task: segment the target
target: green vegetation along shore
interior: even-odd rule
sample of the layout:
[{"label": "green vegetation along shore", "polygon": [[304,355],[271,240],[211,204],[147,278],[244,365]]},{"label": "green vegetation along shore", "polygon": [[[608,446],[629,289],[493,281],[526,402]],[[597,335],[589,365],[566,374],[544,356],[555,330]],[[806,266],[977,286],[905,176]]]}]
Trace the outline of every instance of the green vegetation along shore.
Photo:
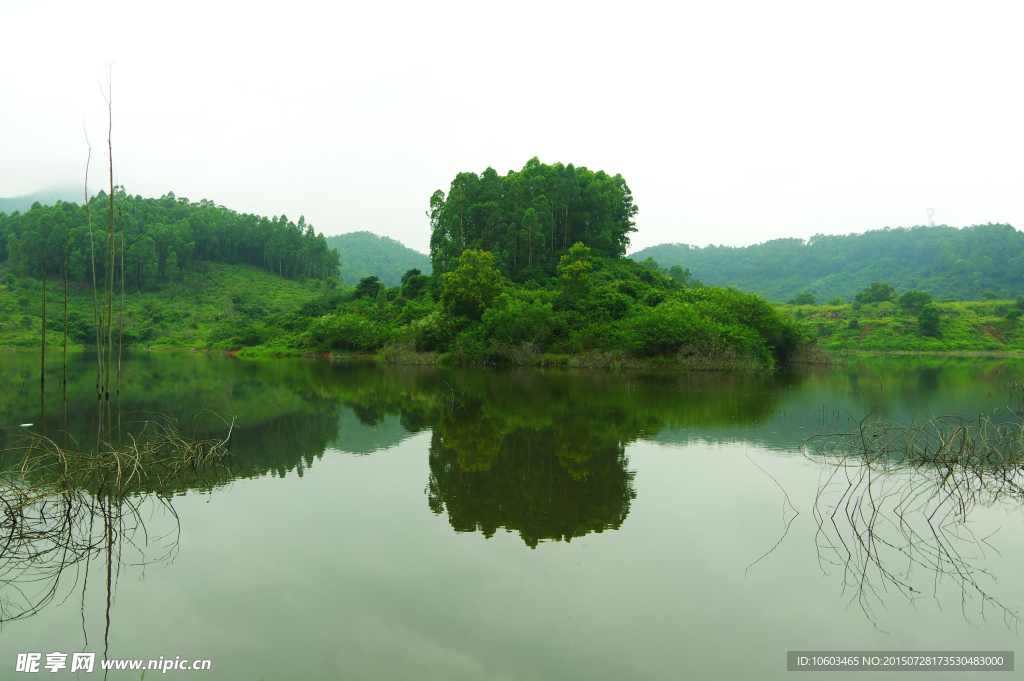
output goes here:
[{"label": "green vegetation along shore", "polygon": [[[109,280],[125,279],[124,341],[132,343],[202,346],[245,354],[379,353],[386,361],[404,363],[532,364],[554,362],[586,366],[657,364],[679,368],[763,370],[784,362],[807,341],[804,327],[754,294],[702,285],[680,267],[664,270],[623,258],[637,209],[622,176],[530,159],[521,172],[458,173],[447,194],[439,189],[430,199],[431,275],[412,267],[390,288],[375,275],[364,277],[353,288],[338,284],[338,254],[306,224],[236,214],[211,202],[190,203],[170,195],[154,200],[124,194],[100,195],[90,205],[94,227],[115,252]],[[63,274],[67,266],[71,283],[67,330],[71,343],[90,345],[94,319],[87,261],[90,214],[72,203],[48,208],[36,205],[25,214],[1,215],[0,345],[31,346],[38,342],[44,270],[49,274],[48,345],[63,343]],[[141,264],[129,248],[152,239],[156,254]],[[126,244],[122,273],[119,244]]]},{"label": "green vegetation along shore", "polygon": [[[154,291],[130,292],[124,298],[123,339],[125,345],[205,346],[211,330],[226,320],[256,318],[281,314],[313,298],[326,284],[318,280],[295,281],[286,279],[253,266],[201,263],[179,281],[167,284]],[[15,276],[9,272],[0,277],[0,347],[39,347],[43,285],[40,279]],[[68,343],[72,347],[96,345],[92,289],[83,285],[70,284],[67,314]],[[64,336],[63,280],[48,282],[46,333],[46,341],[49,348],[61,348]]]},{"label": "green vegetation along shore", "polygon": [[[1004,224],[961,229],[938,227],[875,231],[860,235],[777,241],[740,250],[663,245],[625,259],[637,209],[624,177],[568,164],[546,165],[534,157],[519,171],[456,174],[448,189],[429,196],[430,257],[366,232],[326,238],[304,222],[241,214],[209,201],[192,202],[168,194],[157,199],[101,191],[85,207],[63,202],[0,215],[0,347],[36,347],[40,342],[45,272],[47,283],[46,343],[51,349],[64,343],[64,286],[67,278],[67,340],[73,348],[96,343],[92,261],[101,286],[125,287],[123,315],[118,301],[115,329],[126,345],[186,346],[251,355],[373,354],[393,363],[545,364],[763,370],[784,363],[810,344],[837,351],[936,352],[1014,352],[1024,350],[1020,318],[1024,313],[1024,235]],[[737,283],[777,301],[715,283]],[[881,268],[892,276],[855,285]]]}]

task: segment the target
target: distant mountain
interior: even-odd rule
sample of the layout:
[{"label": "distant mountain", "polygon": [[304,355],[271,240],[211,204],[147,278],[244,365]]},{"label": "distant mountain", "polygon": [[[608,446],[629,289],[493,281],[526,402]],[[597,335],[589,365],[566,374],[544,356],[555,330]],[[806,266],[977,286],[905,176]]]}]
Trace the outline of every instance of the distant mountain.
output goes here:
[{"label": "distant mountain", "polygon": [[409,248],[398,241],[387,237],[378,236],[370,232],[361,231],[327,237],[328,246],[337,249],[340,256],[342,282],[349,285],[356,285],[363,277],[376,276],[389,287],[400,285],[401,276],[410,269],[419,269],[424,274],[431,274],[431,265],[429,256]]},{"label": "distant mountain", "polygon": [[947,226],[927,226],[874,230],[859,234],[826,236],[816,235],[806,242],[801,239],[779,239],[744,247],[696,247],[685,244],[664,244],[643,249],[629,256],[639,262],[651,256],[663,269],[678,264],[707,285],[730,286],[757,293],[774,302],[785,302],[804,290],[811,292],[820,304],[835,296],[849,300],[874,281],[888,282],[900,292],[917,288],[941,299],[978,300],[983,292],[991,290],[1001,298],[1013,298],[1024,293],[1024,234],[1007,224],[986,224],[959,229]]},{"label": "distant mountain", "polygon": [[83,200],[84,193],[81,187],[66,186],[50,188],[26,195],[10,198],[0,198],[0,213],[10,214],[16,211],[23,213],[29,210],[34,203],[38,202],[42,205],[53,205],[57,200],[68,202],[73,201],[80,204]]}]

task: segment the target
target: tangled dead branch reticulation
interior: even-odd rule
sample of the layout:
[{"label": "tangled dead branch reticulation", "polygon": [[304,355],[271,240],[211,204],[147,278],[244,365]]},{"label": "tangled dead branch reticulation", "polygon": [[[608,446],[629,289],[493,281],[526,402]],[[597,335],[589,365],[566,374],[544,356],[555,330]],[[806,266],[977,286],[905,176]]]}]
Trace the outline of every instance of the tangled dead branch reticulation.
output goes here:
[{"label": "tangled dead branch reticulation", "polygon": [[[0,625],[34,615],[57,597],[66,598],[81,583],[83,608],[90,564],[97,558],[104,561],[108,608],[118,572],[122,567],[172,560],[177,550],[178,523],[169,495],[182,486],[209,489],[231,479],[230,444],[233,420],[228,425],[227,437],[198,440],[181,435],[177,421],[162,415],[135,423],[134,434],[125,436],[130,444],[112,447],[105,438],[96,449],[85,451],[64,449],[42,434],[28,432],[6,444],[0,465]],[[159,535],[151,535],[142,519],[162,509],[174,522]],[[136,559],[125,558],[125,549],[135,549]]]},{"label": "tangled dead branch reticulation", "polygon": [[843,573],[843,592],[878,627],[876,609],[893,590],[912,602],[933,597],[941,607],[940,587],[953,583],[964,619],[998,613],[1008,627],[1017,630],[1021,615],[994,595],[997,579],[985,569],[984,562],[989,553],[998,553],[988,540],[994,532],[978,537],[971,521],[971,513],[979,507],[1007,503],[1018,505],[1024,502],[1024,421],[1019,412],[1011,411],[971,418],[953,414],[933,418],[922,424],[906,426],[882,420],[868,422],[869,415],[851,432],[836,431],[811,437],[804,445],[809,458],[827,463],[815,500],[816,540],[820,565],[825,573],[837,568]]}]

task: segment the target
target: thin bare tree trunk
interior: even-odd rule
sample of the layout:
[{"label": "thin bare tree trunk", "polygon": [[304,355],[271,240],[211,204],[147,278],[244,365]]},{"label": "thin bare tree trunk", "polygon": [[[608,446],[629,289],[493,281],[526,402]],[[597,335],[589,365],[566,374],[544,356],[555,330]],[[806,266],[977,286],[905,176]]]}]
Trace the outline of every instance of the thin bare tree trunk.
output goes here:
[{"label": "thin bare tree trunk", "polygon": [[45,362],[46,340],[45,332],[46,330],[46,237],[45,230],[41,227],[43,271],[42,281],[41,336],[41,369],[40,382],[41,420],[40,425],[42,437],[46,437],[45,389]]},{"label": "thin bare tree trunk", "polygon": [[107,304],[107,358],[105,370],[104,391],[108,436],[111,430],[110,395],[109,391],[110,375],[112,359],[112,313],[114,278],[114,231],[115,227],[114,216],[114,184],[112,150],[112,88],[111,75],[108,69],[108,87],[106,99],[108,106],[108,152],[110,188],[108,222],[108,250],[107,257],[106,290]]},{"label": "thin bare tree trunk", "polygon": [[68,246],[69,232],[66,231],[64,261],[64,303],[63,338],[63,360],[62,383],[63,390],[62,395],[63,419],[64,449],[67,450],[67,354],[68,300],[68,279],[67,275],[68,265]]},{"label": "thin bare tree trunk", "polygon": [[[91,208],[88,195],[88,171],[91,158],[91,144],[88,149],[85,185],[85,198],[90,240],[91,267],[92,271],[94,307],[94,326],[96,337],[97,366],[96,387],[98,413],[97,452],[100,448],[102,428],[102,394],[101,389],[102,361],[101,321],[99,310],[98,292],[95,261],[95,246],[91,218]],[[88,146],[88,138],[86,133],[86,140]]]},{"label": "thin bare tree trunk", "polygon": [[121,238],[120,259],[120,276],[121,282],[119,320],[118,351],[118,357],[116,387],[115,399],[117,404],[118,445],[119,449],[121,445],[120,410],[119,395],[120,395],[123,331],[124,305],[124,256],[125,252],[124,231],[124,219],[119,208],[119,217]]}]

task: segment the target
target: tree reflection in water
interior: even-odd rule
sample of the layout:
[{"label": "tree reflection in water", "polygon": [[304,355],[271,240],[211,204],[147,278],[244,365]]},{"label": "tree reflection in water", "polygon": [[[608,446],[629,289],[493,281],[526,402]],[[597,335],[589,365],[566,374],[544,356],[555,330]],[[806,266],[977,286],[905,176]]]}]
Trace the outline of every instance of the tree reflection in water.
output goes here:
[{"label": "tree reflection in water", "polygon": [[452,527],[459,532],[479,531],[491,538],[499,527],[518,532],[525,543],[534,549],[542,539],[569,541],[592,532],[619,528],[629,511],[631,501],[636,497],[622,441],[599,431],[587,431],[585,422],[567,423],[564,428],[531,429],[519,426],[504,432],[497,420],[485,418],[478,405],[467,405],[440,421],[433,431],[429,452],[430,478],[428,488],[430,509],[439,514],[446,510]]}]

